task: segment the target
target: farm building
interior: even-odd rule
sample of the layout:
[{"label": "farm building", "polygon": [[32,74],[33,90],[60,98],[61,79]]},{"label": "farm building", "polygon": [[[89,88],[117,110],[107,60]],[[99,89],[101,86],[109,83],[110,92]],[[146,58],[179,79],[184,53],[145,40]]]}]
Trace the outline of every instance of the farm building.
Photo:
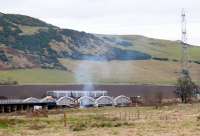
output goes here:
[{"label": "farm building", "polygon": [[121,95],[119,96],[114,99],[114,102],[115,106],[127,106],[131,103],[130,98],[123,95]]},{"label": "farm building", "polygon": [[40,100],[36,98],[32,97],[31,97],[24,99],[23,102],[30,103],[40,103]]},{"label": "farm building", "polygon": [[93,107],[95,104],[95,99],[91,97],[87,96],[82,96],[82,97],[78,99],[78,103],[80,104],[80,107]]},{"label": "farm building", "polygon": [[83,96],[89,96],[94,98],[98,98],[98,97],[107,95],[107,91],[103,90],[88,91],[74,90],[58,90],[54,91],[48,91],[47,94],[49,96],[51,96],[55,98],[59,98],[64,96],[71,97],[77,99]]},{"label": "farm building", "polygon": [[63,96],[65,97],[62,97],[57,100],[56,101],[56,105],[61,106],[66,106],[70,107],[74,105],[75,105],[75,100],[72,98],[67,96]]},{"label": "farm building", "polygon": [[96,107],[109,106],[114,106],[112,105],[119,106],[128,106],[131,102],[129,98],[123,95],[118,96],[114,99],[111,97],[107,95],[107,91],[90,91],[86,92],[82,91],[49,91],[47,96],[41,99],[35,98],[36,97],[31,97],[24,99],[8,99],[0,100],[0,113],[18,111],[37,109],[42,108],[47,109],[51,109],[59,107],[61,108],[64,107],[74,107],[78,106],[83,107],[91,107],[98,106]]},{"label": "farm building", "polygon": [[106,106],[112,106],[114,103],[114,101],[112,97],[108,96],[102,96],[100,97],[95,100],[95,104],[97,107]]}]

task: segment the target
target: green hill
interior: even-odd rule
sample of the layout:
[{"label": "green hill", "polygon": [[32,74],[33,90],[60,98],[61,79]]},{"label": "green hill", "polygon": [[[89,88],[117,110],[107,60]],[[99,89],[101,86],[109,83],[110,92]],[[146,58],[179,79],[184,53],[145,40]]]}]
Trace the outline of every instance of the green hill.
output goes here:
[{"label": "green hill", "polygon": [[61,65],[58,60],[60,58],[71,58],[77,60],[140,60],[149,59],[152,57],[150,55],[139,51],[133,50],[128,50],[115,46],[116,42],[111,42],[105,39],[95,35],[68,29],[61,29],[52,25],[46,23],[37,19],[26,16],[20,15],[5,14],[1,14],[0,19],[0,56],[0,60],[1,64],[0,69],[7,69],[30,68],[37,68],[60,69],[64,70],[68,69]]},{"label": "green hill", "polygon": [[[181,54],[181,45],[180,41],[172,41],[168,40],[156,39],[146,37],[138,35],[121,35],[117,36],[110,36],[111,38],[116,39],[120,38],[128,41],[133,45],[125,48],[127,49],[140,51],[148,54],[156,58],[167,58],[171,60],[180,60]],[[200,47],[198,46],[194,46],[190,45],[189,52],[190,60],[195,61],[199,61],[200,59]]]},{"label": "green hill", "polygon": [[[179,41],[174,41],[155,39],[137,35],[105,35],[91,34],[68,29],[62,29],[32,17],[22,15],[8,14],[0,13],[0,79],[4,82],[11,81],[16,81],[22,84],[51,84],[82,83],[87,82],[88,74],[91,82],[107,84],[117,84],[121,83],[128,84],[146,84],[150,83],[155,84],[174,84],[179,74],[180,69],[181,45]],[[196,76],[200,74],[200,47],[191,45],[189,52],[191,64],[191,71],[192,77],[196,82],[200,81],[200,76]]]}]

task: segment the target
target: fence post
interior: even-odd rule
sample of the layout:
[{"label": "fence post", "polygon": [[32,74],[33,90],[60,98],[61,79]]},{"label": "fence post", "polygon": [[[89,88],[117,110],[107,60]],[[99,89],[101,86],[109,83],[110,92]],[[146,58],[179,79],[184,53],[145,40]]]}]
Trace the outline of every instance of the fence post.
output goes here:
[{"label": "fence post", "polygon": [[138,108],[137,111],[137,119],[140,119],[140,112]]},{"label": "fence post", "polygon": [[66,114],[66,112],[64,112],[64,113],[64,127],[68,126],[67,125]]},{"label": "fence post", "polygon": [[160,114],[160,120],[162,120],[162,111]]},{"label": "fence post", "polygon": [[2,113],[6,112],[5,111],[5,107],[4,106],[0,107],[2,108]]},{"label": "fence post", "polygon": [[131,117],[132,115],[132,119],[131,119],[133,122],[134,118],[134,113],[132,111],[131,115],[132,113]]}]

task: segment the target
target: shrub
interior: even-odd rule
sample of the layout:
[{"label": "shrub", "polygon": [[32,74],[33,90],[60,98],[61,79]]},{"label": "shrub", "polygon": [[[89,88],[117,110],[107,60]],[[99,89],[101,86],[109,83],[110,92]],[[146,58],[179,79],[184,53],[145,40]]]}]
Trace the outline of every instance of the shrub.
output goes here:
[{"label": "shrub", "polygon": [[173,62],[178,62],[180,60],[175,59],[172,59]]},{"label": "shrub", "polygon": [[199,64],[200,64],[200,61],[193,61],[194,63]]},{"label": "shrub", "polygon": [[156,57],[152,57],[152,59],[162,61],[169,61],[169,59],[167,58],[162,58]]}]

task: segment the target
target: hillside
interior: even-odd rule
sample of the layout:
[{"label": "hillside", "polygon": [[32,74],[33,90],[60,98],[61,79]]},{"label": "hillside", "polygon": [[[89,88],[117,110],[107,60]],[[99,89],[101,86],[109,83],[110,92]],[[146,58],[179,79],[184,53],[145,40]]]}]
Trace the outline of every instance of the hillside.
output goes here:
[{"label": "hillside", "polygon": [[[98,84],[137,84],[141,85],[142,84],[165,85],[174,85],[179,75],[180,65],[176,62],[163,61],[149,60],[136,60],[124,61],[116,60],[107,62],[105,61],[93,61],[65,59],[60,61],[69,68],[67,71],[50,69],[39,69],[41,68],[33,69],[5,70],[0,72],[0,81],[7,80],[13,80],[18,81],[19,84],[59,84],[57,85],[64,84],[79,84],[88,83],[89,78],[93,83]],[[200,84],[200,65],[193,62],[190,68],[192,79],[197,83]],[[83,71],[79,71],[80,65]]]},{"label": "hillside", "polygon": [[[158,39],[149,38],[141,36],[133,35],[124,35],[122,36],[116,36],[127,40],[129,40],[132,44],[133,45],[131,49],[132,49],[144,52],[149,54],[154,57],[163,58],[167,58],[171,60],[180,60],[181,54],[181,46],[180,41],[174,41]],[[191,61],[195,61],[197,63],[198,63],[197,61],[200,61],[200,47],[198,46],[194,46],[190,45],[189,52],[189,58]]]},{"label": "hillside", "polygon": [[121,46],[127,45],[131,46],[132,44],[126,40],[120,41],[111,41],[107,39],[91,34],[76,31],[68,29],[61,29],[52,25],[46,23],[37,19],[26,16],[9,14],[1,14],[0,19],[0,69],[33,68],[38,68],[65,69],[67,69],[59,63],[58,58],[70,58],[80,60],[128,60],[126,59],[141,60],[149,59],[152,57],[145,53],[139,51],[122,49]]},{"label": "hillside", "polygon": [[[181,54],[181,45],[179,41],[174,41],[155,39],[137,35],[105,35],[91,34],[68,29],[62,29],[32,17],[20,15],[0,13],[0,80],[2,81],[6,80],[17,81],[21,84],[55,84],[78,83],[88,82],[90,80],[96,83],[111,84],[115,83],[136,84],[145,84],[149,83],[156,84],[174,84],[179,74],[180,64],[179,62]],[[196,46],[192,46],[189,50],[191,65],[192,78],[199,83],[200,64],[200,47]]]}]

